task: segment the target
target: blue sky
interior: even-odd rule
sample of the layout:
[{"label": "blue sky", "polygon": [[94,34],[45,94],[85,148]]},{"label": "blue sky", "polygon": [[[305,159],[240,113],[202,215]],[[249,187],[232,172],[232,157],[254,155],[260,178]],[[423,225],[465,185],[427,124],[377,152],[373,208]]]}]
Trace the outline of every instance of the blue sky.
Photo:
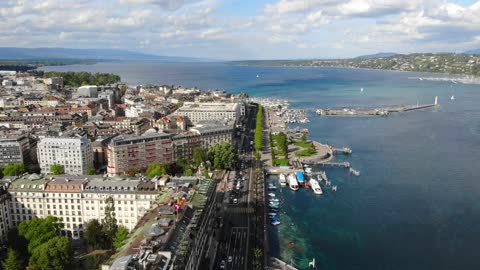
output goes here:
[{"label": "blue sky", "polygon": [[480,1],[462,0],[290,0],[30,0],[1,0],[0,5],[0,46],[31,47],[116,48],[162,55],[171,55],[221,59],[285,59],[308,58],[342,58],[379,52],[397,52],[401,53],[424,52],[462,52],[466,50],[480,48]]}]

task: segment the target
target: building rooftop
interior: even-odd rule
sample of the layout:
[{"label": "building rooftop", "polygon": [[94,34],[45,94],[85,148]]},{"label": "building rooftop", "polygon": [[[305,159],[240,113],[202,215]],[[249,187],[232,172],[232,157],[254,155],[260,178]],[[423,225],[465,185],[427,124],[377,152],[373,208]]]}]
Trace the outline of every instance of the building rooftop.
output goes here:
[{"label": "building rooftop", "polygon": [[199,134],[220,131],[231,130],[235,127],[233,122],[228,122],[216,120],[205,120],[207,121],[202,121],[198,122],[198,124],[191,128],[190,131],[193,131],[199,133]]},{"label": "building rooftop", "polygon": [[195,112],[204,111],[202,112],[209,111],[213,112],[220,111],[236,111],[239,105],[238,103],[205,103],[189,102],[185,102],[183,106],[178,109],[177,112],[184,112],[191,111]]},{"label": "building rooftop", "polygon": [[122,134],[112,139],[111,143],[118,145],[134,143],[152,140],[160,138],[162,139],[166,139],[171,137],[172,135],[171,134],[163,133],[159,132],[161,133],[149,133],[141,135]]}]

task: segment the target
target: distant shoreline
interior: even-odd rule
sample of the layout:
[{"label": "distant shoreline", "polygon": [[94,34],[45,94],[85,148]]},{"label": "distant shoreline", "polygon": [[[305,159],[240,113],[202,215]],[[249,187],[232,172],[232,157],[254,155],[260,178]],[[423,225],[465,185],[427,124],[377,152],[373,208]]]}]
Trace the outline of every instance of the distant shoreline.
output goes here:
[{"label": "distant shoreline", "polygon": [[340,66],[324,66],[302,65],[267,65],[243,64],[237,64],[231,62],[225,63],[226,65],[237,66],[259,67],[280,68],[314,68],[337,69],[365,70],[372,71],[384,71],[391,72],[412,73],[416,73],[428,75],[437,75],[440,77],[409,77],[409,79],[419,79],[430,81],[455,81],[459,83],[466,84],[480,84],[480,77],[472,75],[466,74],[456,74],[436,72],[416,71],[386,69],[364,68],[360,67]]}]

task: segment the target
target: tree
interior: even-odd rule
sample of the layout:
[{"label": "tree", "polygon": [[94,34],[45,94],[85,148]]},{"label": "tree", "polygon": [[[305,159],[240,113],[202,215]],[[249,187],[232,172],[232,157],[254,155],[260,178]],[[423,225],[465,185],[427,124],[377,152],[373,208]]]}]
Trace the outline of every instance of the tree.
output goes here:
[{"label": "tree", "polygon": [[106,199],[105,204],[106,204],[105,209],[105,215],[102,226],[102,230],[106,237],[110,248],[112,247],[113,241],[115,239],[115,235],[117,231],[117,221],[115,217],[115,207],[113,198],[111,196]]},{"label": "tree", "polygon": [[3,175],[6,176],[18,176],[23,174],[26,170],[24,164],[20,163],[9,163],[3,170]]},{"label": "tree", "polygon": [[132,177],[136,176],[136,174],[140,172],[140,170],[136,168],[134,168],[130,170],[125,173],[130,177]]},{"label": "tree", "polygon": [[96,170],[93,168],[89,168],[87,171],[87,175],[95,175],[96,174]]},{"label": "tree", "polygon": [[3,269],[6,270],[22,270],[23,268],[22,261],[20,257],[14,249],[10,248],[8,251],[8,253],[7,257],[2,263]]},{"label": "tree", "polygon": [[254,136],[254,144],[255,148],[257,151],[261,151],[263,147],[263,109],[261,105],[258,105],[258,109],[256,119],[256,126]]},{"label": "tree", "polygon": [[210,178],[210,176],[207,169],[206,169],[202,172],[202,176],[207,177],[205,178]]},{"label": "tree", "polygon": [[204,149],[200,147],[195,147],[193,151],[193,161],[196,168],[197,166],[197,168],[203,163],[206,161],[206,154]]},{"label": "tree", "polygon": [[47,242],[41,245],[32,252],[32,256],[29,263],[29,268],[44,270],[64,270],[66,266],[70,264],[72,260],[72,252],[70,240],[64,236],[58,236],[48,240]]},{"label": "tree", "polygon": [[184,171],[184,176],[192,176],[193,174],[193,172],[191,168],[189,167],[187,167]]},{"label": "tree", "polygon": [[305,132],[303,133],[302,134],[300,139],[302,140],[300,141],[305,143],[307,141],[307,137]]},{"label": "tree", "polygon": [[93,219],[87,223],[84,233],[84,238],[86,243],[91,249],[104,248],[107,246],[105,242],[106,238],[105,234],[104,234],[102,225],[101,225],[97,219]]},{"label": "tree", "polygon": [[32,254],[35,249],[39,246],[48,241],[48,240],[60,235],[60,231],[63,226],[58,217],[49,216],[45,218],[33,218],[32,220],[21,222],[18,227],[19,234],[24,237],[28,240],[28,251]]},{"label": "tree", "polygon": [[8,231],[7,236],[7,246],[15,250],[20,258],[25,258],[24,262],[28,261],[29,256],[28,251],[28,240],[24,237],[25,236],[19,235],[18,228],[13,228]]},{"label": "tree", "polygon": [[27,167],[27,171],[30,173],[39,173],[41,172],[40,168],[38,164],[29,164]]},{"label": "tree", "polygon": [[225,142],[221,142],[213,145],[209,149],[207,153],[209,159],[212,163],[215,169],[233,169],[238,157],[235,148],[230,144]]},{"label": "tree", "polygon": [[55,164],[51,166],[50,170],[51,174],[56,175],[63,175],[65,173],[65,169],[63,165],[57,164]]},{"label": "tree", "polygon": [[117,249],[121,248],[126,240],[127,240],[129,232],[128,231],[124,226],[119,226],[117,231],[116,231],[114,243],[113,244],[116,249]]},{"label": "tree", "polygon": [[121,96],[124,96],[128,88],[127,85],[121,85],[120,88],[120,92]]},{"label": "tree", "polygon": [[152,178],[156,176],[160,176],[165,175],[167,174],[168,164],[164,163],[160,164],[156,163],[150,163],[147,169],[146,174],[147,177]]}]

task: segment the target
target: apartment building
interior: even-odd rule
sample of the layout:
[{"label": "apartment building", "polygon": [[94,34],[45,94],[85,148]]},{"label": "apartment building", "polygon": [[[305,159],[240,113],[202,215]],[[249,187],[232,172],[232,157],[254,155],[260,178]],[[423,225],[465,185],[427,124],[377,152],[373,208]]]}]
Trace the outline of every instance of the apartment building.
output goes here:
[{"label": "apartment building", "polygon": [[161,163],[165,162],[170,163],[174,161],[173,151],[172,135],[164,133],[149,133],[141,136],[131,135],[121,135],[112,139],[108,146],[107,151],[108,162],[107,173],[112,176],[123,174],[133,169],[147,168],[151,162]]},{"label": "apartment building", "polygon": [[[107,198],[113,197],[117,224],[125,226],[129,230],[133,230],[137,223],[152,207],[158,192],[155,182],[132,178],[108,178],[100,176],[73,176],[69,175],[50,177],[44,177],[40,175],[33,174],[24,176],[11,182],[8,188],[11,199],[6,209],[12,226],[17,226],[20,222],[37,217],[43,218],[51,215],[60,218],[64,224],[63,234],[73,238],[82,237],[85,226],[91,219],[103,220]],[[0,199],[0,206],[3,206]],[[2,213],[0,209],[0,219]]]},{"label": "apartment building", "polygon": [[211,145],[222,142],[226,142],[231,144],[233,143],[234,127],[234,122],[214,121],[201,121],[194,127],[190,128],[190,132],[196,133],[201,137],[202,145],[203,149],[208,149]]},{"label": "apartment building", "polygon": [[188,118],[189,124],[194,125],[201,121],[209,120],[213,120],[232,121],[237,122],[240,118],[242,114],[242,105],[238,103],[205,103],[185,102],[183,106],[178,109],[174,114]]},{"label": "apartment building", "polygon": [[[11,163],[30,163],[32,160],[31,149],[32,145],[30,140],[28,136],[24,134],[13,134],[9,135],[0,135],[0,166],[5,166]],[[37,155],[33,155],[34,157]]]},{"label": "apartment building", "polygon": [[84,137],[56,137],[54,138],[44,138],[40,140],[37,146],[38,152],[37,156],[42,173],[50,173],[51,166],[55,164],[63,165],[65,169],[65,174],[79,175],[83,175],[87,173],[88,169],[93,168],[93,152],[90,140]]},{"label": "apartment building", "polygon": [[10,195],[6,190],[4,187],[0,187],[0,243],[4,243],[7,239],[7,236],[8,232],[12,226],[9,208],[10,200]]}]

